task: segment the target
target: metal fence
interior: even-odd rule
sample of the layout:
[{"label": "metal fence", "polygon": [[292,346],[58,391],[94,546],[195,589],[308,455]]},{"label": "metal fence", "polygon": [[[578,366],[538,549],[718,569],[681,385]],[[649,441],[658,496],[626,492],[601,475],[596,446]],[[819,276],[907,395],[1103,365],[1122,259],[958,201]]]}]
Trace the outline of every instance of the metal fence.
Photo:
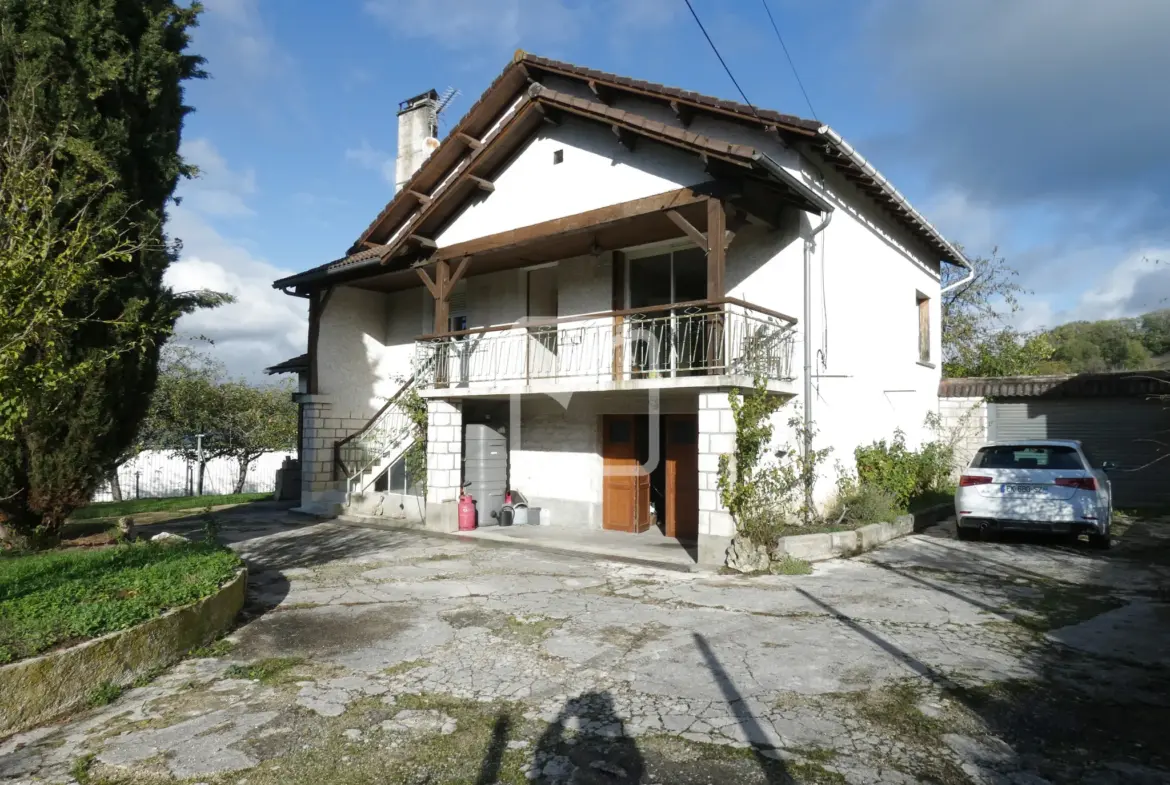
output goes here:
[{"label": "metal fence", "polygon": [[[151,450],[143,452],[119,468],[118,477],[123,499],[195,496],[198,486],[198,464],[166,451]],[[295,456],[295,450],[267,452],[250,465],[242,492],[249,493],[274,492],[276,472],[286,457]],[[238,463],[232,458],[216,458],[206,464],[203,480],[203,495],[233,494],[238,478]],[[93,502],[113,501],[114,497],[111,486],[106,482],[93,496]]]}]

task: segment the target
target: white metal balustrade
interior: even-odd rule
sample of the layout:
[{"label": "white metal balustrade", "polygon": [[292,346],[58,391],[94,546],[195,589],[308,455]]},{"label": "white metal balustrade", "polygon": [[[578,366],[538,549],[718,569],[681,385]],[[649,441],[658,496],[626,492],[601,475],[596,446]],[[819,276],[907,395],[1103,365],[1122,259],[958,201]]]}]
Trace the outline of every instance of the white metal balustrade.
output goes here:
[{"label": "white metal balustrade", "polygon": [[762,376],[771,380],[791,380],[795,319],[741,301],[729,300],[701,301],[637,310],[601,313],[469,330],[418,339],[416,354],[416,378],[420,388],[480,386],[502,382],[560,381],[584,385],[616,381],[722,375]]}]

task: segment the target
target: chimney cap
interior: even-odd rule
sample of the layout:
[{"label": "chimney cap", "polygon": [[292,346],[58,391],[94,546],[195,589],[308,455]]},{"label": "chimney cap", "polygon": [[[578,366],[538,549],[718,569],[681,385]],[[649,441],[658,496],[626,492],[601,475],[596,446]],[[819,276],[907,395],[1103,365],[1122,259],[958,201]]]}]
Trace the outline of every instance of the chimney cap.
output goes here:
[{"label": "chimney cap", "polygon": [[436,90],[432,89],[415,96],[407,99],[399,103],[399,113],[407,111],[428,103],[432,104],[438,100],[438,94]]}]

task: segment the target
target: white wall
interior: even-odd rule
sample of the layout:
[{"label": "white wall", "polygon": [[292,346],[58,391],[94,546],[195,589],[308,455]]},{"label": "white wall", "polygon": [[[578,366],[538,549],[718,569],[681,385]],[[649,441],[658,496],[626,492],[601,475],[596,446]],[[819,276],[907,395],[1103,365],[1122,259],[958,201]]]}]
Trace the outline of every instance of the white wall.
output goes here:
[{"label": "white wall", "polygon": [[599,427],[600,416],[579,406],[564,411],[550,401],[526,401],[522,406],[520,435],[512,434],[513,445],[510,451],[510,485],[524,493],[531,506],[542,506],[543,522],[550,525],[589,528],[601,528],[602,464]]},{"label": "white wall", "polygon": [[[189,495],[188,490],[197,487],[197,465],[167,451],[147,450],[119,467],[118,476],[123,499],[172,497]],[[263,454],[250,465],[243,490],[246,493],[273,492],[275,488],[275,477],[285,458],[296,456],[295,448],[287,451],[276,451]],[[205,495],[229,494],[233,492],[238,475],[238,463],[232,458],[218,458],[207,462],[204,473],[203,491]],[[112,489],[106,483],[94,493],[91,502],[113,501]]]},{"label": "white wall", "polygon": [[[331,403],[333,416],[365,420],[374,414],[387,397],[397,389],[394,378],[404,372],[409,374],[410,343],[417,334],[405,335],[418,320],[412,321],[409,308],[393,321],[395,339],[403,340],[396,350],[388,351],[387,341],[388,311],[390,300],[385,293],[372,292],[347,286],[340,286],[335,288],[321,316],[317,353],[319,394],[328,396]],[[402,297],[403,304],[408,304],[409,298]]]},{"label": "white wall", "polygon": [[[540,130],[512,161],[494,179],[495,190],[463,211],[436,239],[441,247],[610,205],[653,195],[710,180],[698,158],[662,145],[639,144],[633,154],[626,150],[607,127],[568,117],[561,125]],[[558,150],[563,151],[563,162],[553,164],[553,153]]]}]

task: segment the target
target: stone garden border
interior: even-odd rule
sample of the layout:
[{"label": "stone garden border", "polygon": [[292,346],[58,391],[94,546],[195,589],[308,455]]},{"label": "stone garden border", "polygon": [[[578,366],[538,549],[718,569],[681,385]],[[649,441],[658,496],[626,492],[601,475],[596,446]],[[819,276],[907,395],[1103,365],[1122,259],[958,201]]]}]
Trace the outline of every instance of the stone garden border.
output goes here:
[{"label": "stone garden border", "polygon": [[168,611],[161,616],[125,630],[117,631],[75,646],[0,666],[0,739],[83,707],[95,687],[107,683],[124,686],[141,676],[177,661],[190,649],[209,643],[230,627],[245,602],[247,570],[243,568],[214,594],[197,602]]},{"label": "stone garden border", "polygon": [[944,518],[953,507],[953,503],[948,502],[917,513],[898,516],[894,521],[869,524],[850,531],[787,536],[778,539],[774,558],[789,557],[811,562],[821,561],[833,558],[853,556],[876,548],[892,540],[915,532]]}]

